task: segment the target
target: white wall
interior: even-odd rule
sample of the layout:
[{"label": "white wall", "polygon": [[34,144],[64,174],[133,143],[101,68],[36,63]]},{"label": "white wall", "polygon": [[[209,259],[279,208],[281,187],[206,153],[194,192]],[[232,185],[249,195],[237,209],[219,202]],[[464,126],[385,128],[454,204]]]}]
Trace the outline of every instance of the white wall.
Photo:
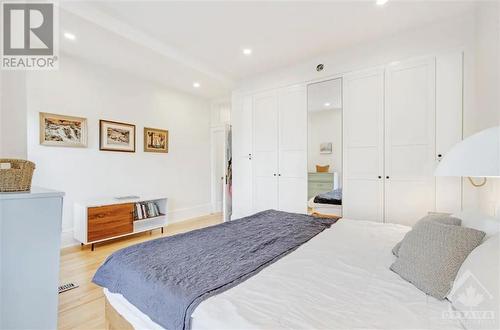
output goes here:
[{"label": "white wall", "polygon": [[[456,50],[464,52],[464,137],[468,136],[487,126],[492,126],[499,123],[498,115],[499,107],[493,103],[498,102],[499,86],[493,71],[498,72],[498,2],[478,2],[476,11],[463,16],[437,22],[398,33],[383,39],[373,40],[345,50],[320,56],[289,67],[251,78],[239,83],[236,92],[243,93],[262,90],[304,82],[317,81],[352,71],[365,69],[402,60]],[[493,204],[497,205],[500,198],[500,182],[493,180],[485,189],[477,190],[464,179],[463,208],[468,209],[479,209],[492,215]],[[480,98],[489,105],[482,106],[482,111],[477,111]],[[318,63],[324,64],[325,69],[318,73],[315,69]],[[498,99],[493,101],[494,93]]]},{"label": "white wall", "polygon": [[[28,158],[37,164],[33,184],[61,190],[66,193],[63,214],[63,245],[71,242],[73,222],[72,210],[74,201],[110,196],[152,194],[168,196],[172,220],[179,220],[210,213],[210,114],[209,103],[203,99],[179,93],[125,74],[79,60],[65,55],[61,60],[59,72],[32,72],[27,75],[28,111]],[[88,121],[88,149],[40,146],[38,112],[48,112],[86,117]],[[99,118],[136,124],[136,153],[99,151],[98,130]],[[169,130],[169,154],[143,153],[143,130],[144,126]]]},{"label": "white wall", "polygon": [[0,158],[15,158],[26,159],[27,155],[26,122],[26,77],[24,72],[16,71],[2,71],[0,75]]},{"label": "white wall", "polygon": [[[339,172],[339,178],[341,177],[342,163],[342,110],[325,110],[321,111],[313,111],[308,112],[308,172],[316,172],[316,165],[330,165],[329,172]],[[330,154],[320,154],[320,144],[324,142],[332,142],[333,146],[333,152]]]},{"label": "white wall", "polygon": [[[475,131],[477,131],[500,124],[500,2],[484,2],[477,8],[476,33],[475,44],[476,54],[476,101],[474,110],[477,118]],[[486,186],[479,189],[480,193],[480,208],[489,213],[500,212],[500,183],[500,179],[490,179]],[[500,213],[496,214],[500,217]]]}]

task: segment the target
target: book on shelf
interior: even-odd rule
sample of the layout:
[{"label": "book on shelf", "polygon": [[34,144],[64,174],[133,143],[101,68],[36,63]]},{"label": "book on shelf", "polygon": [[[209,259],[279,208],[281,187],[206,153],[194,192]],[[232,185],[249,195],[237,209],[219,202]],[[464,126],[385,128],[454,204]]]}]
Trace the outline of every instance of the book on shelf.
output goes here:
[{"label": "book on shelf", "polygon": [[150,201],[148,202],[141,202],[135,203],[134,219],[139,220],[155,217],[162,215],[160,211],[159,206],[157,203]]}]

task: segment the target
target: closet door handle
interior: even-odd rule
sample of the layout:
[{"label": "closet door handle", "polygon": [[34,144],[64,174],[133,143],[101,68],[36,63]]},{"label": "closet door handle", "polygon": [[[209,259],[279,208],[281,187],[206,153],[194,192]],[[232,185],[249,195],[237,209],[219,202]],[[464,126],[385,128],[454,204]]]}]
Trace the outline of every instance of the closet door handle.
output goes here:
[{"label": "closet door handle", "polygon": [[382,177],[383,176],[378,176],[378,179],[381,179]]},{"label": "closet door handle", "polygon": [[278,174],[278,176],[281,176],[281,174]]},{"label": "closet door handle", "polygon": [[275,172],[273,175],[273,176],[277,176]]},{"label": "closet door handle", "polygon": [[386,175],[386,179],[389,179],[391,177],[387,176]]}]

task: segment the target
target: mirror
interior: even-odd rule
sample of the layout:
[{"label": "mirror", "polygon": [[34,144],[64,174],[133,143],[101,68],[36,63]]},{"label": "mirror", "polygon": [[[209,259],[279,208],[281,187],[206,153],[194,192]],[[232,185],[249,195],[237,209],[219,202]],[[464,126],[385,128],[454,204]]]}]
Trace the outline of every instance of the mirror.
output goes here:
[{"label": "mirror", "polygon": [[331,80],[308,85],[308,205],[309,213],[314,213],[326,216],[337,217],[342,217],[342,78]]}]

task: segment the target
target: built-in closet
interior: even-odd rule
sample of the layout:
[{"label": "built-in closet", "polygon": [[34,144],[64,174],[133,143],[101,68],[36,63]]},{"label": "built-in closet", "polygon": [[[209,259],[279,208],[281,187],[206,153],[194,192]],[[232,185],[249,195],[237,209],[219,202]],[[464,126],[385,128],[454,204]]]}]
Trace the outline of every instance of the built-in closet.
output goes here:
[{"label": "built-in closet", "polygon": [[402,62],[370,70],[344,75],[344,166],[343,215],[348,218],[407,224],[412,224],[427,211],[458,211],[461,204],[461,181],[456,178],[435,178],[434,170],[441,157],[455,143],[461,140],[462,104],[462,54],[446,54],[440,56]]},{"label": "built-in closet", "polygon": [[233,208],[237,215],[246,215],[263,210],[274,209],[292,212],[306,213],[307,207],[307,118],[306,89],[304,84],[241,97],[232,98],[237,109],[233,114],[233,131],[239,130],[232,140],[236,145],[243,148],[234,151],[235,155],[233,172],[240,174],[234,177],[234,184],[233,195],[235,204]]},{"label": "built-in closet", "polygon": [[[463,54],[459,52],[449,52],[430,57],[392,63],[384,66],[343,75],[343,178],[343,217],[355,219],[411,224],[430,211],[451,212],[460,210],[462,201],[461,180],[457,178],[436,178],[433,173],[438,161],[451,147],[462,138],[462,114]],[[306,84],[269,90],[263,92],[233,93],[232,120],[233,140],[233,220],[268,208],[303,213],[307,212],[307,101]]]}]

